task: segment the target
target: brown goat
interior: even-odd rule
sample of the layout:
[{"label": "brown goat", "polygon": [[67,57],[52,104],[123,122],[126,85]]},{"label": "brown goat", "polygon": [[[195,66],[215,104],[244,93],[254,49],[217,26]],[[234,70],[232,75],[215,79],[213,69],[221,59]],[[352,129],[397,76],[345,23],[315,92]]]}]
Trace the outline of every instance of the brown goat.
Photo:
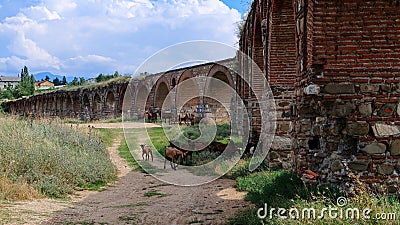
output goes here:
[{"label": "brown goat", "polygon": [[150,147],[145,145],[146,144],[141,144],[140,146],[142,150],[142,157],[144,161],[145,159],[144,155],[145,157],[146,155],[146,160],[148,161],[151,154],[151,158],[153,162],[153,158],[152,149]]},{"label": "brown goat", "polygon": [[164,170],[166,167],[166,160],[168,159],[170,162],[171,168],[175,170],[178,165],[177,162],[180,156],[181,157],[181,159],[185,158],[187,153],[184,152],[173,147],[166,147],[164,151],[165,155],[164,166]]}]

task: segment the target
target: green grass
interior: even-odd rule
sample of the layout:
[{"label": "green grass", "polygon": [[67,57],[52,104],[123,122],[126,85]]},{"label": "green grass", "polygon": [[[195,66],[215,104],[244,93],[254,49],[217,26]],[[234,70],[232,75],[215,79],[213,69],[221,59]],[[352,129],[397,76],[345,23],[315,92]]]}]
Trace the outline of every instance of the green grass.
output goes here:
[{"label": "green grass", "polygon": [[[121,221],[125,221],[126,223],[131,222],[129,223],[135,222],[138,220],[136,216],[134,215],[130,216],[120,216],[117,218]],[[137,223],[133,223],[135,224]]]},{"label": "green grass", "polygon": [[[169,142],[167,137],[164,132],[162,127],[157,127],[153,128],[148,128],[147,131],[152,143],[158,152],[160,152],[160,154],[164,155],[164,148],[169,145]],[[149,144],[151,143],[146,143]]]},{"label": "green grass", "polygon": [[[3,180],[2,184],[9,181],[9,187],[17,183],[26,185],[25,191],[33,188],[42,194],[51,197],[64,197],[66,194],[71,193],[76,189],[89,188],[113,181],[116,177],[116,169],[109,158],[108,152],[102,142],[93,132],[85,133],[56,122],[36,121],[32,123],[18,118],[2,116],[0,119],[0,176]],[[21,199],[20,196],[13,194],[7,194],[10,189],[3,185],[0,191],[0,198],[10,200],[17,199]]]},{"label": "green grass", "polygon": [[218,210],[214,210],[211,212],[194,212],[194,214],[207,215],[213,215],[220,214],[224,212],[225,211],[221,210],[216,209]]},{"label": "green grass", "polygon": [[[240,191],[247,191],[246,200],[255,204],[255,208],[247,208],[236,213],[235,217],[230,219],[228,224],[247,224],[251,225],[262,224],[322,224],[330,225],[345,224],[399,224],[399,221],[383,221],[360,219],[355,221],[345,218],[329,219],[327,213],[325,219],[300,218],[296,220],[290,219],[280,220],[276,215],[271,219],[260,220],[257,216],[257,209],[264,206],[265,202],[268,206],[268,209],[275,208],[284,208],[286,209],[295,208],[300,210],[306,208],[314,208],[318,216],[322,209],[330,206],[335,208],[337,198],[345,195],[333,187],[305,185],[301,179],[292,171],[281,171],[262,171],[251,173],[243,173],[241,172],[236,174],[237,181],[236,188]],[[361,210],[368,208],[372,209],[371,218],[378,212],[386,212],[384,213],[397,212],[400,210],[400,204],[397,198],[377,197],[373,197],[363,192],[361,195],[352,198],[348,198],[349,204],[343,209],[352,208],[357,208]]]},{"label": "green grass", "polygon": [[161,183],[161,184],[154,185],[147,187],[150,188],[162,187],[167,186],[171,186],[172,184],[165,183]]},{"label": "green grass", "polygon": [[168,196],[171,194],[167,194],[161,193],[157,190],[151,190],[147,192],[143,195],[146,197],[148,197],[157,196],[159,198]]},{"label": "green grass", "polygon": [[203,223],[205,221],[201,220],[198,220],[196,219],[189,222],[189,224]]},{"label": "green grass", "polygon": [[83,124],[87,123],[86,121],[75,119],[67,119],[63,120],[64,123],[73,124]]},{"label": "green grass", "polygon": [[[121,140],[121,143],[118,149],[120,157],[124,158],[133,171],[139,171],[150,174],[154,174],[158,172],[162,172],[164,170],[159,169],[156,167],[152,165],[149,162],[140,160],[138,163],[133,156],[125,139],[125,138]],[[136,139],[134,135],[130,135],[130,146],[139,148],[139,144]],[[137,128],[139,129],[130,129],[129,133],[130,132],[135,133],[133,132],[138,132],[138,135],[141,128]],[[155,131],[159,133],[158,129]],[[156,128],[152,128],[150,129],[154,129]]]},{"label": "green grass", "polygon": [[125,205],[114,206],[108,207],[111,208],[131,208],[143,206],[148,206],[149,204],[144,202],[140,202],[138,203],[129,204]]},{"label": "green grass", "polygon": [[140,171],[142,170],[140,166],[132,155],[127,144],[126,140],[122,138],[120,146],[118,147],[119,155],[120,157],[125,159],[125,160],[132,169],[134,171]]},{"label": "green grass", "polygon": [[105,121],[101,121],[99,122],[106,123],[121,123],[122,121],[122,117],[117,117],[119,118],[114,118],[103,120]]},{"label": "green grass", "polygon": [[112,146],[114,141],[117,137],[118,135],[122,135],[122,129],[116,129],[96,128],[97,134],[101,140],[102,140],[106,147],[110,147]]}]

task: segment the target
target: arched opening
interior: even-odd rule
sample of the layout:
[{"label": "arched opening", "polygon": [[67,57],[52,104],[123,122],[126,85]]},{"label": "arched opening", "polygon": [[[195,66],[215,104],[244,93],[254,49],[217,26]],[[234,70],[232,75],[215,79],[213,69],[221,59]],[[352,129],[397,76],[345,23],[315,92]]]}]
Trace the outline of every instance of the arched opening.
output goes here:
[{"label": "arched opening", "polygon": [[[211,76],[213,78],[207,84],[205,92],[204,103],[205,110],[207,118],[212,118],[218,123],[230,123],[230,115],[229,113],[231,104],[234,97],[234,93],[232,79],[230,79],[230,74],[225,67],[224,71],[220,70],[215,71]],[[219,80],[217,81],[213,79]]]},{"label": "arched opening", "polygon": [[150,108],[150,105],[148,100],[149,96],[149,90],[145,87],[147,86],[141,85],[143,86],[140,86],[137,92],[136,97],[135,104],[137,115],[139,119],[143,119],[145,115],[146,110]]},{"label": "arched opening", "polygon": [[102,112],[102,104],[100,95],[96,93],[93,100],[93,106],[92,110],[93,114],[93,119],[100,119]]},{"label": "arched opening", "polygon": [[81,112],[81,102],[78,94],[73,94],[75,95],[71,96],[73,104],[73,109],[71,113],[71,117],[79,117],[79,113]]},{"label": "arched opening", "polygon": [[114,117],[115,113],[115,98],[114,94],[111,91],[107,93],[106,99],[104,113],[105,113],[107,118]]},{"label": "arched opening", "polygon": [[[261,94],[264,90],[265,68],[269,68],[265,63],[264,50],[263,35],[262,31],[261,20],[260,18],[256,18],[254,30],[252,59],[255,62],[251,64],[251,78],[250,80],[251,84],[250,84],[253,91],[258,94]],[[250,97],[255,98],[255,95]]]},{"label": "arched opening", "polygon": [[134,115],[133,116],[134,112],[132,111],[134,107],[135,102],[134,101],[136,90],[134,85],[132,84],[124,84],[121,88],[119,95],[118,105],[117,112],[117,116],[122,116],[126,118],[132,119]]},{"label": "arched opening", "polygon": [[190,77],[186,77],[179,81],[176,94],[176,106],[178,110],[180,109],[179,113],[183,116],[187,113],[192,114],[193,114],[197,113],[197,109],[200,104],[201,101],[200,97],[201,95],[200,90],[198,85],[194,79],[190,79]]},{"label": "arched opening", "polygon": [[174,77],[172,80],[172,87],[173,89],[176,85],[176,79]]},{"label": "arched opening", "polygon": [[66,95],[65,98],[64,105],[63,109],[65,117],[71,117],[71,113],[73,109],[74,105],[72,103],[71,97],[68,95]]},{"label": "arched opening", "polygon": [[[166,83],[165,82],[161,82],[158,86],[155,97],[154,102],[154,106],[157,108],[161,109],[164,103],[169,92],[169,89]],[[169,101],[165,103],[170,106],[170,101]]]},{"label": "arched opening", "polygon": [[84,94],[83,99],[83,106],[82,104],[83,108],[82,113],[83,113],[82,117],[84,117],[81,119],[86,120],[90,120],[91,118],[90,105],[90,101],[87,95],[88,94]]},{"label": "arched opening", "polygon": [[63,116],[63,104],[65,96],[61,95],[62,96],[57,96],[56,99],[56,116],[58,116],[62,118],[63,118],[64,114]]}]

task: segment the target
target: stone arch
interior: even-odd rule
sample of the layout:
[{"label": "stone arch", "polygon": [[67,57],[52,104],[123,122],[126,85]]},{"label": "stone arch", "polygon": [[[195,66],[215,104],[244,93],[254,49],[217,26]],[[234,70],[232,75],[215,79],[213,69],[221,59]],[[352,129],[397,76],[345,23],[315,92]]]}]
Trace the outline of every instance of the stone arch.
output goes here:
[{"label": "stone arch", "polygon": [[171,86],[173,89],[176,85],[176,79],[177,78],[173,77],[171,82]]},{"label": "stone arch", "polygon": [[82,119],[85,120],[90,120],[91,118],[91,111],[89,94],[88,93],[84,93],[82,99]]},{"label": "stone arch", "polygon": [[[230,105],[236,91],[232,89],[234,89],[235,85],[232,74],[227,67],[217,64],[216,64],[209,70],[208,77],[214,78],[207,81],[204,92],[204,103],[207,108],[208,117],[214,118],[217,122],[229,122],[229,115],[228,110],[230,110]],[[223,85],[221,82],[216,82],[214,79],[220,80],[227,85]],[[229,108],[227,110],[224,105]]]},{"label": "stone arch", "polygon": [[56,95],[55,100],[56,98],[56,106],[55,115],[60,117],[61,119],[63,116],[63,104],[65,96],[62,94],[58,94],[60,95]]},{"label": "stone arch", "polygon": [[177,107],[182,107],[181,112],[181,113],[193,110],[194,112],[196,105],[200,105],[202,100],[200,96],[201,94],[200,89],[198,85],[195,81],[189,79],[194,77],[194,76],[191,70],[188,69],[183,72],[180,76],[178,82],[176,90],[175,103]]},{"label": "stone arch", "polygon": [[146,85],[142,83],[143,84],[139,84],[136,94],[135,105],[137,113],[139,119],[144,117],[145,111],[150,108],[149,99],[149,94],[150,92]]},{"label": "stone arch", "polygon": [[64,113],[65,116],[67,117],[71,117],[71,113],[73,110],[73,103],[70,95],[66,94],[64,96],[63,109],[62,109]]},{"label": "stone arch", "polygon": [[71,115],[72,117],[76,117],[79,116],[80,111],[81,113],[81,108],[83,108],[83,100],[82,103],[79,97],[79,94],[76,92],[74,92],[70,97],[72,101],[72,106],[73,104]]},{"label": "stone arch", "polygon": [[[128,113],[130,114],[126,116],[132,117],[131,111],[133,106],[132,104],[134,104],[133,99],[135,95],[134,86],[132,82],[130,83],[126,83],[121,86],[118,97],[118,101],[117,114],[122,116],[122,113]],[[126,100],[125,98],[126,96]]]},{"label": "stone arch", "polygon": [[115,115],[116,99],[116,97],[112,90],[108,91],[105,98],[104,113],[105,113],[107,118],[116,116]]},{"label": "stone arch", "polygon": [[[157,80],[157,82],[155,88],[155,96],[153,104],[154,107],[159,108],[161,109],[163,105],[165,100],[166,100],[167,96],[170,91],[170,85],[168,80],[166,76],[164,75]],[[165,103],[170,105],[169,109],[171,107],[170,103],[172,102],[169,100],[167,101],[169,102]]]},{"label": "stone arch", "polygon": [[93,119],[100,119],[101,117],[103,108],[101,95],[99,93],[95,93],[93,98],[92,111]]}]

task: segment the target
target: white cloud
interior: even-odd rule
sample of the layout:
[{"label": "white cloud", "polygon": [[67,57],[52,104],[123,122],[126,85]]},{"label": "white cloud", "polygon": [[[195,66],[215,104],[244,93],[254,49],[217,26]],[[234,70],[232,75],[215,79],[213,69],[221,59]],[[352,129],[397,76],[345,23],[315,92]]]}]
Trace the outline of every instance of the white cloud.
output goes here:
[{"label": "white cloud", "polygon": [[199,39],[217,41],[233,45],[237,42],[235,35],[235,23],[240,20],[241,16],[238,11],[230,9],[225,4],[218,0],[93,0],[87,1],[65,0],[42,0],[38,3],[21,8],[17,14],[3,19],[0,24],[0,46],[7,46],[8,52],[2,54],[0,60],[0,73],[13,73],[16,68],[18,72],[22,63],[38,71],[49,71],[54,73],[92,76],[117,70],[122,73],[130,73],[148,57],[160,49],[179,42]]},{"label": "white cloud", "polygon": [[30,18],[31,19],[36,21],[53,20],[61,19],[57,12],[53,11],[51,11],[47,8],[43,6],[32,6],[28,8],[26,8],[21,10],[23,14]]}]

